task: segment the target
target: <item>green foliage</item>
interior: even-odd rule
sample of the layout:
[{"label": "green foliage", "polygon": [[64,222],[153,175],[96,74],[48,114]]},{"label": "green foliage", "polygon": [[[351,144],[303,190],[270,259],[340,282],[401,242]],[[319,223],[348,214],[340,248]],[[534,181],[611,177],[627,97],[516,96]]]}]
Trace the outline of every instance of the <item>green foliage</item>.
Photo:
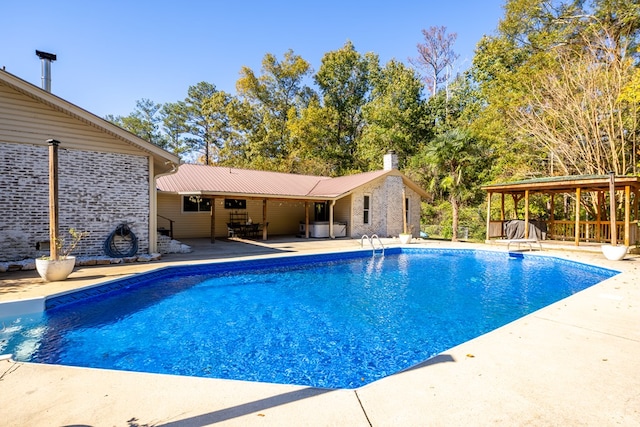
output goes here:
[{"label": "green foliage", "polygon": [[363,106],[363,118],[367,124],[358,143],[357,155],[366,164],[365,169],[370,170],[380,169],[382,165],[382,153],[394,150],[399,157],[399,169],[404,169],[405,163],[415,153],[417,148],[428,136],[423,122],[426,111],[422,93],[424,88],[416,72],[398,61],[392,60],[386,66],[375,73],[371,73],[372,91],[371,100]]},{"label": "green foliage", "polygon": [[[429,238],[451,240],[453,237],[453,211],[451,203],[446,199],[437,204],[422,202],[421,230],[427,233]],[[467,240],[472,241],[484,241],[486,236],[485,225],[486,227],[486,208],[482,203],[481,205],[464,207],[459,212],[459,222],[458,231],[467,230],[468,234]]]},{"label": "green foliage", "polygon": [[187,118],[186,106],[183,102],[179,101],[175,103],[167,103],[163,105],[160,111],[160,115],[162,122],[164,131],[166,135],[167,142],[164,148],[178,155],[183,155],[189,152],[189,148],[184,139],[184,134],[188,132],[188,128],[186,124]]},{"label": "green foliage", "polygon": [[337,165],[337,173],[341,174],[347,171],[361,168],[357,156],[358,141],[361,135],[364,124],[363,107],[369,101],[372,88],[371,79],[371,72],[377,72],[379,61],[377,55],[369,53],[364,56],[357,52],[351,42],[347,42],[341,49],[327,53],[323,56],[320,68],[314,76],[314,80],[318,86],[325,107],[329,108],[334,112],[333,121],[330,125],[331,139],[327,148],[333,154],[329,161]]},{"label": "green foliage", "polygon": [[309,74],[311,69],[310,64],[290,50],[285,55],[281,62],[272,54],[266,54],[262,62],[262,75],[258,76],[248,67],[243,67],[236,85],[239,97],[246,102],[235,105],[245,109],[245,120],[236,123],[250,125],[241,129],[241,134],[245,139],[246,159],[257,167],[290,172],[289,163],[293,148],[289,120],[297,117],[313,96],[308,87],[304,84],[304,80]]},{"label": "green foliage", "polygon": [[622,174],[635,172],[635,145],[624,141],[628,138],[635,141],[638,133],[636,112],[628,105],[615,105],[638,63],[636,49],[640,25],[639,5],[637,1],[596,0],[587,5],[585,1],[511,0],[505,4],[505,16],[501,21],[496,35],[483,38],[477,48],[473,66],[473,74],[487,103],[474,129],[491,138],[494,151],[498,154],[493,174],[498,179],[514,179],[551,174],[590,174],[612,169]]},{"label": "green foliage", "polygon": [[202,163],[207,164],[213,164],[216,160],[220,144],[215,121],[217,117],[206,108],[210,98],[218,92],[214,84],[205,82],[201,82],[188,88],[188,92],[183,104],[185,108],[187,137],[185,139],[186,143],[190,146],[192,152],[198,153],[198,160]]},{"label": "green foliage", "polygon": [[136,102],[136,110],[127,116],[118,116],[108,115],[105,119],[148,141],[165,149],[168,144],[168,138],[161,132],[160,127],[161,118],[159,112],[162,106],[147,99],[143,99]]}]

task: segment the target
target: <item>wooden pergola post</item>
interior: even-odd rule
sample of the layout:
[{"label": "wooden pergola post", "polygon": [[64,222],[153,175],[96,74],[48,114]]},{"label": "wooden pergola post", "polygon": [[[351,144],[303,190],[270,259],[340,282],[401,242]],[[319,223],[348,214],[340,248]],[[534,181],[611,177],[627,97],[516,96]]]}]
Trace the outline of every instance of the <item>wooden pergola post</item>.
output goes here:
[{"label": "wooden pergola post", "polygon": [[490,238],[490,233],[491,213],[491,203],[492,193],[488,191],[487,200],[487,209],[486,230],[486,240],[488,241]]},{"label": "wooden pergola post", "polygon": [[600,242],[602,237],[601,235],[602,211],[602,205],[604,202],[604,196],[602,191],[598,191],[597,194],[598,201],[597,202],[597,212],[596,223],[597,221],[595,238],[597,242]]},{"label": "wooden pergola post", "polygon": [[525,229],[524,238],[527,239],[529,238],[529,190],[525,190],[525,208],[524,215]]},{"label": "wooden pergola post", "polygon": [[551,193],[550,204],[550,213],[549,222],[548,233],[551,238],[553,237],[554,225],[554,221],[555,215],[554,217],[555,205],[555,193]]},{"label": "wooden pergola post", "polygon": [[617,246],[617,217],[616,212],[615,189],[615,173],[610,171],[609,176],[609,189],[610,207],[610,211],[609,215],[610,219],[610,232],[611,240],[610,244],[613,246]]},{"label": "wooden pergola post", "polygon": [[581,188],[577,186],[576,191],[576,195],[575,218],[575,224],[574,237],[575,245],[579,247],[579,240],[580,228],[579,230],[580,222],[580,214]]},{"label": "wooden pergola post", "polygon": [[624,246],[630,246],[630,207],[631,209],[630,202],[630,186],[626,185],[625,188],[625,212],[624,235]]},{"label": "wooden pergola post", "polygon": [[58,147],[60,142],[54,139],[46,140],[49,145],[49,214],[50,256],[51,260],[58,260],[59,256],[57,243],[58,239],[59,213],[58,176]]}]

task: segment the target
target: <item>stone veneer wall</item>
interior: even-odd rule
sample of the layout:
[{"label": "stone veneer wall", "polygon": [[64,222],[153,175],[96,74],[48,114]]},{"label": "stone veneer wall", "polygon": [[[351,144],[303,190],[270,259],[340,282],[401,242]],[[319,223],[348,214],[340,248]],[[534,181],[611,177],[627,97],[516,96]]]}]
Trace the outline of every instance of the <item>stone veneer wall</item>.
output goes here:
[{"label": "stone veneer wall", "polygon": [[[365,234],[368,235],[377,234],[381,237],[396,237],[402,230],[403,223],[402,218],[402,192],[403,186],[402,177],[396,176],[390,176],[381,182],[369,183],[352,194],[352,210],[351,237],[358,238]],[[419,236],[420,220],[420,196],[413,191],[406,188],[406,195],[410,200],[410,220],[413,227],[413,233],[415,237]],[[370,224],[363,224],[364,194],[370,195]]]},{"label": "stone veneer wall", "polygon": [[[68,230],[74,228],[79,231],[89,231],[89,236],[83,240],[74,252],[75,255],[84,256],[104,255],[103,243],[120,222],[130,222],[139,242],[138,254],[149,253],[149,198],[148,177],[149,173],[148,158],[144,156],[66,149],[59,146],[59,226],[60,236],[69,239]],[[0,143],[0,261],[14,261],[39,256],[36,246],[39,242],[49,242],[48,185],[48,147],[25,144]]]}]

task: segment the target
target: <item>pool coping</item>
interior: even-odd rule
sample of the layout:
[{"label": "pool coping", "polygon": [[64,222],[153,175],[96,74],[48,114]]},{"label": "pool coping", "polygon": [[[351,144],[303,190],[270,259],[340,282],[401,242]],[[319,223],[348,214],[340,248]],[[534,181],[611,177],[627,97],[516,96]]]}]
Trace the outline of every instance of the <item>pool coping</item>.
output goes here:
[{"label": "pool coping", "polygon": [[[549,255],[620,271],[618,275],[489,333],[460,345],[416,367],[354,390],[324,390],[305,387],[169,376],[0,361],[0,391],[11,392],[11,399],[20,404],[0,406],[0,416],[14,425],[88,424],[125,425],[127,420],[156,425],[203,425],[217,423],[233,425],[449,425],[462,423],[510,425],[537,424],[609,424],[632,425],[640,423],[639,397],[640,365],[636,356],[640,350],[640,334],[636,326],[640,313],[640,292],[638,288],[638,259],[634,256],[623,262],[608,262],[595,254],[544,252]],[[478,245],[482,250],[493,250],[485,245]]]}]

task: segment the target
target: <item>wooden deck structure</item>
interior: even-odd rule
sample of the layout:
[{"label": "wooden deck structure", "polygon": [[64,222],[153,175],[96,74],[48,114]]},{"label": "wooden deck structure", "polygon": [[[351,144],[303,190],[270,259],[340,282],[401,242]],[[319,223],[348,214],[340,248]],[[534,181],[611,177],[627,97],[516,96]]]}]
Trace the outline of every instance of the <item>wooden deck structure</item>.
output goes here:
[{"label": "wooden deck structure", "polygon": [[[547,227],[547,238],[554,240],[573,240],[576,246],[583,242],[612,242],[612,237],[608,204],[611,180],[610,175],[596,175],[592,176],[573,176],[551,177],[488,185],[482,187],[488,194],[486,240],[504,237],[504,225],[507,220],[505,209],[505,196],[511,196],[517,213],[519,202],[524,201],[524,218],[509,218],[525,220],[525,238],[528,238],[530,215],[529,209],[530,195],[537,193],[549,196],[548,205],[548,216],[544,221]],[[616,201],[616,229],[613,234],[615,240],[617,235],[626,247],[638,243],[638,208],[640,184],[639,178],[634,176],[615,176],[614,182]],[[558,195],[569,195],[574,198],[573,218],[554,219],[555,205]],[[491,218],[492,199],[494,195],[501,195],[501,216],[499,220]],[[589,218],[583,204],[585,194],[590,194],[595,202],[595,218]]]}]

